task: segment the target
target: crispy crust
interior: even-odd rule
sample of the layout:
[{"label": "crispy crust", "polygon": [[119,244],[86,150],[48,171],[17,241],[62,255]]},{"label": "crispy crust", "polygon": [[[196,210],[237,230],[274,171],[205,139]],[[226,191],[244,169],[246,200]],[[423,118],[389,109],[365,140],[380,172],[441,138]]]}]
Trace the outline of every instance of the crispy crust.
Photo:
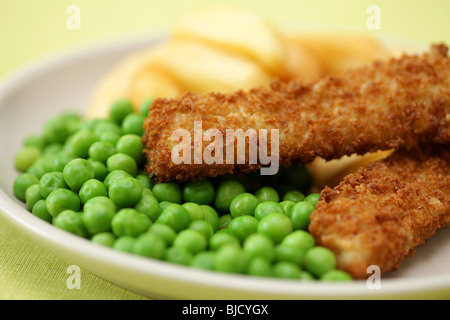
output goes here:
[{"label": "crispy crust", "polygon": [[[445,45],[434,45],[429,52],[419,55],[404,56],[384,62],[376,62],[370,67],[352,70],[339,77],[328,76],[311,83],[273,81],[270,88],[261,88],[227,94],[212,93],[198,94],[188,93],[177,99],[156,99],[150,108],[148,116],[144,123],[145,131],[143,139],[148,162],[147,171],[155,176],[158,181],[180,181],[195,180],[226,174],[246,173],[259,169],[262,164],[225,164],[174,164],[171,159],[171,151],[178,142],[171,141],[172,131],[182,128],[193,134],[194,121],[202,121],[203,132],[209,129],[219,129],[225,135],[225,129],[279,129],[279,161],[281,166],[289,166],[293,163],[308,163],[318,156],[328,160],[355,153],[362,154],[379,150],[387,150],[401,146],[412,147],[420,141],[443,143],[450,142],[450,62]],[[205,142],[203,149],[210,143]]]},{"label": "crispy crust", "polygon": [[382,273],[398,269],[403,261],[414,254],[416,247],[425,243],[437,230],[450,224],[450,145],[428,146],[406,152],[405,150],[398,151],[386,159],[371,163],[365,168],[361,168],[354,174],[350,174],[334,189],[326,188],[322,191],[315,211],[311,214],[309,230],[319,244],[327,247],[334,251],[337,257],[338,267],[348,272],[355,278],[367,278],[367,266],[378,265]]}]

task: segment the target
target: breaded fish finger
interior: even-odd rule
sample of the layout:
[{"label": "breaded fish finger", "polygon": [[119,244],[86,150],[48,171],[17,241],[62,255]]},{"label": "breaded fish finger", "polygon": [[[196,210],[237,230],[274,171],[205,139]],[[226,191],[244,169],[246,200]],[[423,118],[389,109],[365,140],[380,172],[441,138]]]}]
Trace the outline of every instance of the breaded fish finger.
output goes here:
[{"label": "breaded fish finger", "polygon": [[401,151],[395,152],[386,159],[374,162],[352,174],[348,175],[334,190],[327,187],[321,192],[315,211],[311,215],[309,229],[319,245],[326,246],[335,252],[339,268],[345,270],[355,278],[367,278],[367,266],[377,265],[382,273],[398,269],[402,262],[415,253],[415,248],[423,244],[439,229],[450,224],[450,145],[429,146],[421,150]]},{"label": "breaded fish finger", "polygon": [[[202,145],[194,144],[194,122],[201,122],[203,132],[214,128],[223,134],[223,160],[226,156],[226,130],[230,129],[278,131],[279,140],[278,149],[279,166],[289,166],[293,163],[306,164],[318,156],[329,160],[356,153],[361,154],[405,146],[410,147],[421,141],[441,143],[450,142],[450,61],[446,45],[433,45],[429,51],[419,55],[407,55],[384,62],[376,62],[371,66],[352,70],[341,76],[323,78],[311,83],[273,81],[270,88],[261,88],[227,94],[212,93],[204,94],[188,93],[178,99],[156,99],[150,108],[148,116],[144,124],[145,130],[144,139],[148,173],[155,174],[158,181],[179,181],[196,180],[226,174],[246,173],[263,167],[263,162],[252,163],[247,157],[243,163],[194,161],[195,150],[200,148],[200,155],[211,142],[205,141]],[[172,157],[174,148],[179,142],[171,138],[176,129],[186,130],[193,139],[189,147],[193,152],[189,156],[190,162],[174,163]],[[271,150],[273,140],[269,140],[267,150]],[[259,145],[266,142],[257,136]]]}]

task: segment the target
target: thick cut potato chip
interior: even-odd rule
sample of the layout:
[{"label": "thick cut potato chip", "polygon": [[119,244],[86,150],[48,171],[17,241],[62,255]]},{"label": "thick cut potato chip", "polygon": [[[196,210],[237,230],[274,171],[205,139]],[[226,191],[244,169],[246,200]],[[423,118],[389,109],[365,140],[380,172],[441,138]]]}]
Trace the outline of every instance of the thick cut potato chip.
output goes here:
[{"label": "thick cut potato chip", "polygon": [[310,31],[308,32],[291,33],[286,36],[289,41],[296,42],[305,49],[307,50],[322,63],[325,73],[330,74],[339,74],[344,72],[349,69],[363,66],[369,64],[378,59],[385,59],[391,56],[390,52],[384,48],[381,42],[376,38],[368,35],[349,32],[323,32],[319,31],[315,32]]},{"label": "thick cut potato chip", "polygon": [[312,162],[308,166],[312,174],[315,188],[319,190],[326,186],[333,187],[340,183],[346,175],[356,172],[358,168],[366,166],[371,162],[385,158],[391,154],[391,149],[386,151],[382,151],[360,155],[345,156],[339,159],[328,161],[321,158],[317,158]]},{"label": "thick cut potato chip", "polygon": [[179,19],[172,29],[172,38],[178,39],[204,42],[224,52],[229,52],[242,55],[254,62],[258,63],[274,75],[279,75],[284,69],[285,53],[285,44],[278,31],[265,17],[244,9],[232,6],[224,5],[210,5],[192,12]]},{"label": "thick cut potato chip", "polygon": [[262,68],[256,63],[246,58],[237,55],[233,55],[202,43],[189,41],[178,41],[174,40],[167,43],[163,58],[158,61],[158,66],[161,68],[177,81],[184,90],[199,93],[214,91],[219,92],[226,92],[235,91],[240,89],[244,90],[259,86],[268,85],[272,77]]},{"label": "thick cut potato chip", "polygon": [[138,108],[149,99],[158,97],[171,98],[178,96],[182,93],[181,89],[173,78],[155,65],[152,64],[136,73],[129,86],[127,96],[135,108]]},{"label": "thick cut potato chip", "polygon": [[311,81],[319,77],[325,73],[324,68],[320,60],[316,57],[309,51],[302,46],[299,42],[286,39],[286,72],[284,77],[290,78],[294,78],[306,82]]}]

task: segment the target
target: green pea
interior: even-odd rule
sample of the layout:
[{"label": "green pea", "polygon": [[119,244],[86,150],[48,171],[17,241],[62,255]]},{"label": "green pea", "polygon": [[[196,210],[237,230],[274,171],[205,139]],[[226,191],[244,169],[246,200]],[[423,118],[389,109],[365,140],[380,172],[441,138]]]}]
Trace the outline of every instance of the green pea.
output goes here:
[{"label": "green pea", "polygon": [[147,215],[152,222],[155,222],[161,213],[162,211],[159,204],[157,200],[153,195],[143,194],[142,195],[135,205],[134,204],[134,208],[138,211]]},{"label": "green pea", "polygon": [[66,125],[65,121],[64,121],[59,117],[54,117],[49,119],[44,123],[43,130],[43,136],[44,140],[48,143],[62,143],[68,138],[71,133],[70,129]]},{"label": "green pea", "polygon": [[294,246],[305,250],[309,250],[315,246],[315,240],[313,236],[308,232],[304,230],[297,230],[287,235],[283,238],[282,243],[284,245],[290,246]]},{"label": "green pea", "polygon": [[99,134],[99,141],[106,142],[107,142],[115,146],[120,138],[122,136],[120,132],[112,131],[104,131]]},{"label": "green pea", "polygon": [[275,260],[280,261],[288,261],[294,263],[300,267],[302,266],[303,259],[307,250],[296,246],[290,245],[280,244],[275,247]]},{"label": "green pea", "polygon": [[190,265],[193,259],[193,255],[190,251],[185,248],[179,247],[171,247],[167,249],[166,249],[163,256],[163,260],[171,263],[188,266]]},{"label": "green pea", "polygon": [[153,183],[151,179],[148,174],[138,174],[136,177],[141,183],[144,188],[147,188],[151,190],[153,186]]},{"label": "green pea", "polygon": [[213,226],[214,232],[216,232],[219,228],[219,224],[220,224],[219,220],[219,216],[216,210],[210,206],[208,205],[200,205],[204,213],[204,220],[208,222]]},{"label": "green pea", "polygon": [[283,197],[283,201],[287,201],[287,200],[295,202],[296,203],[305,200],[305,196],[302,192],[295,190],[290,190],[292,191],[288,191]]},{"label": "green pea", "polygon": [[33,206],[31,211],[33,215],[49,223],[52,223],[53,217],[48,211],[45,198],[40,200],[38,200]]},{"label": "green pea", "polygon": [[70,141],[68,141],[67,149],[71,152],[78,157],[83,158],[89,158],[89,149],[95,142],[100,139],[96,136],[94,132],[88,129],[81,129],[74,134],[70,137]]},{"label": "green pea", "polygon": [[51,173],[46,173],[40,178],[39,185],[39,191],[42,197],[43,198],[47,198],[47,197],[53,190],[61,188],[69,188],[64,180],[63,175],[61,172],[49,172]]},{"label": "green pea", "polygon": [[152,223],[150,219],[144,214],[137,211],[137,210],[130,208],[123,208],[116,213],[113,218],[111,222],[111,227],[114,235],[118,237],[123,236],[133,236],[135,237],[143,233],[148,230]]},{"label": "green pea", "polygon": [[26,172],[34,175],[40,179],[45,173],[51,172],[55,171],[53,167],[53,163],[57,152],[54,154],[50,153],[48,154],[44,153],[30,166]]},{"label": "green pea", "polygon": [[273,272],[273,276],[278,278],[293,279],[299,279],[301,271],[299,267],[294,263],[286,261],[279,261],[273,265],[272,272]]},{"label": "green pea", "polygon": [[255,219],[256,217],[259,221],[260,220],[268,214],[277,212],[280,213],[284,213],[284,210],[282,206],[277,202],[267,200],[269,201],[264,201],[259,203],[256,207],[254,213]]},{"label": "green pea", "polygon": [[219,216],[219,229],[229,228],[228,227],[229,223],[230,223],[233,218],[232,218],[231,214],[221,214],[223,215]]},{"label": "green pea", "polygon": [[196,230],[197,231],[201,234],[208,240],[214,234],[214,230],[211,224],[208,222],[204,220],[194,220],[188,225],[188,229]]},{"label": "green pea", "polygon": [[83,207],[84,210],[87,210],[89,207],[100,203],[100,204],[109,206],[111,210],[116,211],[117,211],[117,207],[115,204],[111,199],[106,196],[97,196],[87,200]]},{"label": "green pea", "polygon": [[176,232],[169,226],[165,224],[156,222],[152,224],[148,230],[149,233],[152,233],[158,236],[164,240],[169,246],[172,245],[176,235]]},{"label": "green pea", "polygon": [[116,153],[108,158],[106,162],[106,165],[109,171],[111,172],[115,170],[122,170],[128,173],[133,177],[137,175],[137,166],[136,162],[133,158],[128,155],[121,153]]},{"label": "green pea", "polygon": [[97,124],[98,124],[103,121],[102,120],[101,118],[94,118],[90,119],[87,119],[81,122],[79,128],[80,129],[85,129],[94,130]]},{"label": "green pea", "polygon": [[141,184],[138,179],[126,177],[125,178],[117,179],[112,182],[109,188],[108,193],[109,196],[118,207],[130,207],[134,205],[141,199],[142,195],[143,188]]},{"label": "green pea", "polygon": [[256,233],[258,225],[258,221],[255,217],[246,215],[244,216],[240,216],[235,218],[231,220],[228,226],[230,233],[237,237],[242,243],[246,238],[252,234]]},{"label": "green pea", "polygon": [[134,134],[140,136],[144,135],[144,130],[143,126],[145,118],[143,115],[134,113],[129,113],[131,114],[126,115],[122,122],[122,129],[124,134]]},{"label": "green pea", "polygon": [[251,258],[248,264],[246,272],[247,274],[252,276],[267,277],[271,277],[272,275],[272,266],[270,261],[265,258],[261,256],[256,256],[252,258]]},{"label": "green pea", "polygon": [[56,154],[61,151],[63,150],[63,145],[62,143],[58,143],[54,142],[56,143],[51,143],[47,144],[43,150],[43,155]]},{"label": "green pea", "polygon": [[144,155],[143,151],[144,147],[141,135],[133,134],[125,134],[117,141],[116,146],[117,152],[120,153],[126,154],[134,159],[136,163],[141,164],[144,160]]},{"label": "green pea", "polygon": [[316,280],[314,276],[311,273],[304,270],[302,270],[301,269],[300,274],[299,280],[304,281],[312,281]]},{"label": "green pea", "polygon": [[163,210],[164,212],[164,208],[165,209],[172,204],[174,204],[173,202],[165,201],[161,201],[160,203],[159,201],[159,205],[162,213]]},{"label": "green pea", "polygon": [[39,179],[46,173],[51,171],[53,170],[49,170],[46,166],[41,164],[42,163],[37,163],[40,161],[37,161],[30,166],[26,172],[27,173],[32,175],[38,178]]},{"label": "green pea", "polygon": [[213,270],[214,268],[214,263],[215,253],[211,251],[203,251],[198,253],[193,257],[193,258],[190,265],[192,268],[206,270]]},{"label": "green pea", "polygon": [[190,219],[191,221],[198,220],[203,220],[205,217],[205,213],[201,206],[196,203],[190,202],[187,202],[182,204],[182,205],[189,213]]},{"label": "green pea", "polygon": [[74,211],[69,209],[70,210],[65,210],[61,212],[55,217],[53,221],[53,225],[61,229],[82,237],[86,237],[87,233],[84,225],[82,219],[82,213]]},{"label": "green pea", "polygon": [[95,175],[95,171],[92,165],[88,160],[80,158],[72,160],[64,167],[63,172],[63,176],[64,180],[69,187],[75,192],[79,192],[80,189],[84,183],[88,180],[93,179]]},{"label": "green pea", "polygon": [[277,191],[274,188],[267,186],[260,188],[257,192],[256,190],[255,196],[258,198],[259,202],[271,201],[275,202],[279,202],[280,199]]},{"label": "green pea", "polygon": [[63,188],[53,190],[47,197],[46,200],[47,211],[54,217],[57,217],[61,212],[66,210],[77,211],[80,209],[80,200],[78,194],[70,190]]},{"label": "green pea", "polygon": [[112,220],[115,215],[116,211],[112,209],[107,205],[98,203],[88,207],[87,209],[84,209],[83,222],[89,234],[94,235],[98,233],[107,232],[111,231],[111,224]]},{"label": "green pea", "polygon": [[232,234],[228,232],[217,232],[212,235],[209,240],[209,248],[214,251],[218,250],[222,246],[231,244],[240,247],[240,243],[239,239]]},{"label": "green pea", "polygon": [[43,151],[46,145],[46,143],[43,137],[39,134],[30,134],[25,137],[23,144],[26,147],[33,147]]},{"label": "green pea", "polygon": [[29,211],[31,211],[35,203],[43,198],[40,193],[39,190],[39,186],[38,184],[34,184],[27,188],[25,194],[25,200],[26,206]]},{"label": "green pea", "polygon": [[19,171],[23,173],[27,171],[31,166],[41,155],[42,151],[39,149],[35,147],[31,146],[25,146],[18,152],[17,152],[15,156],[14,161],[15,168]]},{"label": "green pea", "polygon": [[257,228],[257,232],[265,235],[272,239],[272,241],[276,244],[280,243],[284,237],[293,231],[292,224],[290,220],[287,216],[282,213],[270,213],[262,218],[259,222]]},{"label": "green pea", "polygon": [[250,235],[244,240],[243,245],[243,249],[244,253],[246,253],[249,258],[253,258],[258,256],[262,257],[268,261],[273,261],[275,251],[273,242],[270,238],[262,234],[255,233]]},{"label": "green pea", "polygon": [[112,248],[116,239],[116,237],[110,232],[101,232],[92,236],[91,241],[94,243],[104,246],[110,247]]},{"label": "green pea", "polygon": [[[153,196],[153,194],[150,188],[144,187],[143,186],[143,191],[142,195],[148,195]],[[142,181],[140,179],[136,178],[137,179],[141,182],[142,185]]]},{"label": "green pea", "polygon": [[205,236],[196,230],[190,229],[186,229],[179,232],[175,237],[173,241],[173,246],[176,247],[183,248],[189,251],[190,253],[195,254],[206,249],[208,242]]},{"label": "green pea", "polygon": [[154,195],[159,202],[166,201],[179,204],[182,202],[182,194],[181,190],[180,185],[174,182],[170,182],[166,183],[159,183],[154,185],[152,189],[152,191]]},{"label": "green pea", "polygon": [[304,269],[312,274],[316,277],[319,278],[327,272],[336,268],[336,258],[333,252],[329,249],[325,247],[317,246],[308,250],[305,255],[304,260]]},{"label": "green pea", "polygon": [[69,133],[72,134],[79,130],[82,122],[82,118],[80,114],[78,112],[74,111],[64,111],[60,116],[61,119],[65,124],[68,129]]},{"label": "green pea", "polygon": [[76,155],[71,152],[67,150],[60,150],[55,156],[53,160],[53,169],[54,171],[63,172],[64,167],[72,160],[79,158]]},{"label": "green pea", "polygon": [[242,273],[246,270],[247,264],[247,260],[245,255],[242,250],[238,247],[233,245],[226,245],[221,247],[215,252],[214,261],[214,269],[215,271],[231,273]]},{"label": "green pea", "polygon": [[132,253],[138,255],[156,259],[162,259],[167,245],[166,245],[165,241],[158,236],[154,234],[149,233],[145,233],[138,236],[132,248]]},{"label": "green pea", "polygon": [[237,195],[245,192],[245,189],[242,183],[234,179],[229,179],[231,180],[226,180],[220,183],[217,189],[214,202],[215,207],[220,211],[225,212],[230,212],[230,206],[232,201]]},{"label": "green pea", "polygon": [[92,166],[94,169],[94,179],[101,181],[104,181],[109,172],[105,164],[99,161],[91,160],[90,162]]},{"label": "green pea", "polygon": [[345,282],[349,282],[353,281],[353,278],[347,272],[340,270],[329,270],[321,275],[320,280],[323,281]]},{"label": "green pea", "polygon": [[89,147],[88,154],[91,159],[94,160],[104,163],[106,163],[106,162],[108,158],[116,153],[116,149],[115,146],[108,142],[100,141],[96,141]]},{"label": "green pea", "polygon": [[182,205],[174,203],[165,208],[155,222],[166,224],[173,228],[175,232],[179,232],[184,229],[189,225],[190,221],[190,217],[188,212]]},{"label": "green pea", "polygon": [[[113,122],[108,119],[102,119],[97,123],[96,123],[92,130],[99,137],[106,132],[112,132],[116,133],[120,136],[123,134],[121,126]],[[115,146],[115,143],[112,143],[113,146]]]},{"label": "green pea", "polygon": [[259,201],[257,197],[250,193],[242,193],[238,195],[232,200],[232,201],[230,205],[230,212],[233,218],[240,216],[247,215],[253,216],[255,212],[255,210],[259,203]]},{"label": "green pea", "polygon": [[314,207],[310,202],[302,201],[297,203],[296,203],[294,207],[291,209],[289,216],[292,222],[292,223],[294,230],[307,230],[310,220],[310,216],[313,211],[314,211]]},{"label": "green pea", "polygon": [[315,208],[318,201],[319,201],[320,195],[319,193],[312,193],[307,196],[306,195],[305,201],[311,203],[313,206]]},{"label": "green pea", "polygon": [[214,186],[210,180],[206,179],[194,182],[189,182],[184,184],[182,192],[183,197],[186,202],[192,202],[196,203],[200,205],[208,205],[212,203],[215,197],[215,190]]},{"label": "green pea", "polygon": [[117,179],[126,178],[133,178],[133,176],[123,170],[114,170],[107,174],[106,178],[105,176],[103,183],[104,182],[106,188],[109,190],[111,183]]},{"label": "green pea", "polygon": [[117,237],[113,244],[114,249],[122,252],[133,253],[134,245],[137,239],[133,236],[120,236],[118,237]]},{"label": "green pea", "polygon": [[130,101],[127,99],[121,99],[112,104],[109,113],[109,119],[115,123],[119,125],[121,125],[126,116],[134,112],[134,108]]},{"label": "green pea", "polygon": [[16,177],[13,183],[13,192],[16,197],[20,200],[24,202],[26,201],[26,196],[25,198],[26,191],[30,186],[35,184],[39,184],[39,180],[35,175],[28,173],[22,173]]},{"label": "green pea", "polygon": [[152,97],[150,97],[141,104],[140,108],[140,112],[143,116],[147,117],[149,112],[149,109],[154,100],[154,98]]},{"label": "green pea", "polygon": [[289,216],[289,214],[295,204],[296,203],[290,200],[286,200],[281,202],[280,201],[280,205],[283,209],[285,215]]}]

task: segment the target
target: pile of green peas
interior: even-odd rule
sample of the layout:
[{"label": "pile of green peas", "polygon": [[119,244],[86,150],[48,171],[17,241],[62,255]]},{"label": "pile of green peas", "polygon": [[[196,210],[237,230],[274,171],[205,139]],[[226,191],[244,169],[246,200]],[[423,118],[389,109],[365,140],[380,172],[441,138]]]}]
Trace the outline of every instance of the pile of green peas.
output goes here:
[{"label": "pile of green peas", "polygon": [[151,100],[143,104],[140,113],[136,113],[131,103],[125,99],[118,101],[111,106],[109,117],[104,119],[84,119],[77,113],[65,112],[47,120],[41,133],[27,136],[15,157],[14,164],[19,173],[13,184],[14,194],[32,214],[63,230],[90,240],[94,243],[120,251],[199,269],[248,275],[302,280],[351,281],[350,275],[336,267],[336,258],[332,251],[316,244],[312,235],[308,232],[309,218],[318,200],[318,193],[307,194],[312,182],[308,169],[300,165],[282,169],[276,176],[249,175],[220,177],[185,183],[154,183],[145,169],[142,136],[144,132],[143,125]]}]

